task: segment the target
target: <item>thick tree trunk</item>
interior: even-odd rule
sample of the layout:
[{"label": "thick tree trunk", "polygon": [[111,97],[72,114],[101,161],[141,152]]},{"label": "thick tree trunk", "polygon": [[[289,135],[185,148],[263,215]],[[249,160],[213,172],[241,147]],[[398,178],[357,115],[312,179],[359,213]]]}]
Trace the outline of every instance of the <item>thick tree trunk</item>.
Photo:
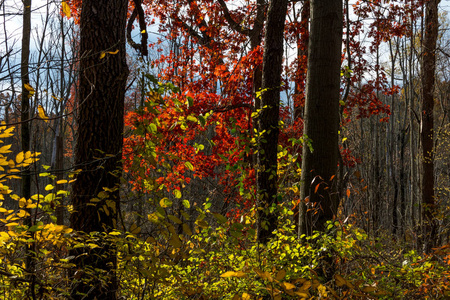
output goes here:
[{"label": "thick tree trunk", "polygon": [[278,178],[277,173],[277,152],[279,129],[278,125],[282,64],[284,29],[287,10],[287,0],[272,0],[269,5],[266,26],[265,46],[264,50],[262,87],[261,108],[259,112],[258,128],[259,132],[259,145],[257,163],[258,216],[257,226],[258,228],[257,238],[259,242],[266,243],[271,236],[277,225],[277,182]]},{"label": "thick tree trunk", "polygon": [[434,215],[435,208],[434,181],[434,151],[433,147],[434,125],[434,119],[433,115],[434,107],[434,99],[433,95],[435,82],[435,77],[436,59],[435,54],[438,35],[438,5],[441,0],[431,0],[426,3],[425,28],[425,35],[423,45],[423,52],[421,73],[422,87],[422,129],[421,133],[423,158],[422,165],[423,169],[422,190],[423,218],[424,225],[423,228],[423,242],[425,251],[430,251],[432,246],[436,244],[437,227]]},{"label": "thick tree trunk", "polygon": [[[73,229],[85,232],[107,232],[116,227],[116,218],[119,207],[119,190],[123,136],[124,97],[127,77],[129,72],[125,61],[125,34],[128,0],[86,0],[82,2],[80,42],[80,75],[78,100],[78,132],[75,150],[75,165],[81,169],[73,186],[72,198],[73,212],[70,219]],[[104,241],[103,245],[94,249],[79,248],[73,251],[77,258],[75,262],[81,279],[74,283],[72,294],[73,299],[116,299],[117,282],[115,276],[116,259],[113,246]],[[106,273],[97,273],[94,269],[103,269]],[[101,202],[90,202],[96,196]],[[100,197],[97,195],[103,191],[108,192]],[[107,285],[101,282],[106,279]],[[91,282],[84,282],[87,278]],[[89,255],[81,255],[85,252]]]},{"label": "thick tree trunk", "polygon": [[304,134],[305,142],[303,146],[302,179],[301,197],[303,201],[299,230],[300,234],[311,234],[313,230],[324,230],[326,221],[330,220],[336,215],[339,200],[336,193],[334,177],[337,171],[338,155],[339,105],[341,52],[343,28],[342,0],[311,0],[311,31],[309,43],[309,49]]}]

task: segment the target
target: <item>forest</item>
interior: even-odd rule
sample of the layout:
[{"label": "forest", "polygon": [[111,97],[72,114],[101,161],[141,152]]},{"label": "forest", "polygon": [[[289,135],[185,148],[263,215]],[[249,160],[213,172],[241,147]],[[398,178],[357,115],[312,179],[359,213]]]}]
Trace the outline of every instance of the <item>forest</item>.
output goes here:
[{"label": "forest", "polygon": [[0,263],[0,299],[142,300],[147,299],[450,299],[450,148],[450,24],[446,3],[437,0],[189,0],[0,0]]}]

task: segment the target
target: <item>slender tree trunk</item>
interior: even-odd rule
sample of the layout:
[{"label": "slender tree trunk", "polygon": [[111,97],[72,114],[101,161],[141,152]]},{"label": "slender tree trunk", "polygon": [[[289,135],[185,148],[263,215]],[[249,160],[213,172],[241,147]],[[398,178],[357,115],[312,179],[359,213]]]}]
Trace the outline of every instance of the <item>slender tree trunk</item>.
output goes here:
[{"label": "slender tree trunk", "polygon": [[[128,0],[85,0],[82,4],[80,24],[80,77],[78,99],[78,132],[75,150],[75,165],[82,169],[73,186],[72,198],[73,212],[71,216],[71,225],[75,230],[89,233],[94,232],[107,232],[115,228],[119,206],[119,191],[123,137],[124,97],[128,72],[125,57],[125,34]],[[71,295],[73,299],[117,299],[117,280],[115,275],[116,261],[114,246],[104,240],[99,248],[90,249],[80,248],[73,250],[77,271],[81,278],[74,283]],[[94,198],[99,198],[99,202],[90,202]],[[97,272],[98,268],[106,272]]]},{"label": "slender tree trunk", "polygon": [[311,31],[309,43],[309,49],[305,117],[304,139],[306,140],[303,146],[302,177],[301,198],[304,202],[303,213],[300,217],[299,234],[311,234],[313,230],[323,231],[327,220],[332,220],[336,213],[339,201],[336,190],[334,178],[337,172],[338,156],[339,106],[341,53],[343,29],[343,15],[342,8],[343,4],[341,0],[311,0]]},{"label": "slender tree trunk", "polygon": [[[56,182],[63,179],[64,156],[63,155],[64,147],[63,130],[63,117],[55,120],[56,127],[52,152],[52,157],[51,166],[54,171],[56,170]],[[65,65],[64,61],[65,55],[65,43],[64,20],[64,16],[60,15],[60,19],[61,41],[60,72],[60,92],[59,96],[61,100],[59,112],[60,116],[64,115],[63,114],[64,108],[63,102],[65,97],[65,83],[64,79],[65,69]],[[65,210],[64,201],[64,197],[62,197],[58,204],[55,210],[57,221],[56,221],[58,225],[64,225],[64,214]],[[63,185],[55,184],[57,190],[62,190]]]},{"label": "slender tree trunk", "polygon": [[[21,125],[21,142],[22,152],[30,151],[30,124],[28,120],[30,119],[30,104],[29,99],[32,95],[26,87],[29,83],[29,63],[30,45],[31,23],[31,0],[24,0],[23,3],[24,7],[23,18],[23,31],[22,42],[21,65],[22,91],[21,106],[21,121],[23,122]],[[31,178],[29,172],[25,170],[22,180],[22,194],[21,196],[27,199],[31,197]]]},{"label": "slender tree trunk", "polygon": [[422,84],[422,129],[421,133],[423,158],[422,165],[423,169],[422,190],[423,220],[424,224],[423,229],[423,243],[425,251],[430,251],[432,247],[436,245],[437,239],[437,224],[434,216],[435,212],[434,177],[434,151],[433,147],[434,129],[434,97],[433,97],[435,81],[436,55],[435,57],[438,34],[438,5],[441,0],[431,0],[426,2],[425,27],[425,33],[423,45],[421,76]]},{"label": "slender tree trunk", "polygon": [[[32,94],[29,87],[25,86],[30,84],[29,77],[29,65],[30,47],[31,25],[31,0],[23,0],[23,22],[22,41],[21,64],[22,93],[21,104],[21,148],[23,152],[30,151],[30,122],[28,121],[30,118],[30,98]],[[34,248],[35,244],[31,242],[27,245],[25,262],[30,282],[30,287],[29,289],[31,298],[35,300],[35,281],[33,252],[35,252]],[[28,168],[23,171],[22,180],[22,197],[28,200],[31,196],[31,176]],[[32,221],[31,212],[28,208],[29,215],[25,220],[25,225],[32,227]]]},{"label": "slender tree trunk", "polygon": [[294,122],[298,120],[303,117],[304,103],[304,83],[306,76],[307,72],[307,68],[300,62],[307,61],[308,55],[309,33],[310,6],[310,1],[306,0],[303,4],[301,15],[301,33],[297,37],[297,60],[298,64],[297,69],[297,76],[295,84],[294,99]]},{"label": "slender tree trunk", "polygon": [[279,129],[279,110],[281,79],[283,50],[283,44],[285,20],[287,11],[287,0],[272,0],[269,5],[266,24],[266,31],[263,64],[262,90],[261,107],[258,118],[259,132],[259,145],[257,163],[258,217],[257,226],[258,230],[257,237],[258,241],[262,243],[266,243],[277,226],[277,182],[278,178],[277,173],[277,153]]}]

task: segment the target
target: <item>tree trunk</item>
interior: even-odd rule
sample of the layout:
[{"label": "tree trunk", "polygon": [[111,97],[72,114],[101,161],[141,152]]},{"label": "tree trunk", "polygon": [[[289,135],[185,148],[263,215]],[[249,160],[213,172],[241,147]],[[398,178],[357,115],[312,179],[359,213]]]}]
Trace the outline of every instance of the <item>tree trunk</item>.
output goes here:
[{"label": "tree trunk", "polygon": [[[21,102],[21,148],[22,152],[30,151],[30,104],[29,100],[32,94],[29,84],[29,64],[30,48],[31,26],[31,0],[23,0],[23,20],[22,41],[21,64],[22,95]],[[35,292],[35,276],[34,263],[35,243],[31,242],[26,245],[26,258],[25,260],[26,268],[30,282],[29,290],[30,295],[33,299],[36,297]],[[31,177],[29,168],[27,168],[23,170],[22,181],[22,197],[28,200],[31,196]],[[27,209],[30,216],[26,217],[24,222],[28,227],[32,227],[32,221],[31,210]]]},{"label": "tree trunk", "polygon": [[[107,232],[116,227],[116,218],[119,207],[119,185],[120,181],[123,137],[124,97],[127,77],[129,73],[125,58],[125,34],[128,0],[85,0],[82,4],[80,24],[80,72],[79,91],[77,99],[78,107],[78,132],[75,150],[75,165],[81,169],[73,186],[72,199],[73,211],[70,218],[73,229],[87,233],[96,232]],[[73,250],[77,271],[74,275],[80,274],[80,281],[74,282],[71,296],[75,299],[116,299],[117,283],[115,274],[116,260],[114,246],[103,240],[99,248],[90,249],[80,248]],[[106,270],[104,274],[93,270],[97,269]],[[90,202],[97,197],[100,202]],[[101,191],[107,191],[103,195],[99,196]]]},{"label": "tree trunk", "polygon": [[339,200],[337,196],[336,189],[333,179],[337,172],[338,154],[339,106],[341,52],[343,28],[342,0],[311,0],[311,30],[310,34],[305,112],[304,142],[303,149],[301,198],[303,202],[300,218],[299,234],[311,234],[313,230],[324,231],[326,222],[336,215]]},{"label": "tree trunk", "polygon": [[434,151],[433,147],[434,123],[433,110],[434,112],[434,99],[433,95],[435,82],[435,75],[436,59],[435,54],[438,35],[438,5],[441,0],[431,0],[426,3],[425,28],[425,33],[423,45],[421,76],[422,84],[422,129],[421,133],[423,158],[422,165],[423,169],[422,190],[423,218],[423,244],[426,252],[430,251],[437,241],[437,225],[434,216],[435,211],[434,178]]},{"label": "tree trunk", "polygon": [[279,130],[278,124],[282,65],[284,29],[287,10],[287,0],[272,0],[269,5],[266,24],[266,30],[264,54],[263,59],[263,70],[261,104],[258,120],[259,132],[259,145],[257,161],[258,218],[257,225],[258,230],[257,237],[258,241],[265,244],[271,236],[277,225],[277,182],[278,178],[277,173],[277,150]]}]

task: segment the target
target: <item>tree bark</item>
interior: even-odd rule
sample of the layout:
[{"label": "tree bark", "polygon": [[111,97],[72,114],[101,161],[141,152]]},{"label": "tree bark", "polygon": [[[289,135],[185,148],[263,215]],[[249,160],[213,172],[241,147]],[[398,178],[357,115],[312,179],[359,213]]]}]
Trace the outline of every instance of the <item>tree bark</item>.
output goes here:
[{"label": "tree bark", "polygon": [[299,234],[311,234],[313,230],[324,231],[326,222],[336,215],[339,200],[336,193],[333,179],[337,172],[338,154],[339,106],[341,53],[343,26],[342,0],[311,0],[311,30],[310,34],[305,112],[304,142],[303,149],[301,198],[303,202],[299,223]]},{"label": "tree bark", "polygon": [[269,5],[267,16],[265,42],[263,61],[263,66],[261,104],[258,117],[259,143],[257,158],[258,222],[257,220],[257,238],[259,242],[265,243],[269,240],[277,226],[277,182],[278,178],[277,173],[277,150],[279,130],[278,124],[279,120],[279,110],[282,64],[283,50],[283,44],[285,20],[287,12],[287,0],[272,0]]},{"label": "tree bark", "polygon": [[[85,0],[82,4],[80,24],[80,72],[79,91],[77,99],[78,107],[78,131],[75,152],[75,165],[81,169],[73,186],[72,199],[73,211],[70,218],[73,229],[87,233],[96,232],[108,232],[116,227],[116,218],[119,207],[119,187],[121,171],[121,155],[123,140],[124,97],[128,72],[125,56],[125,34],[128,0]],[[117,283],[115,275],[116,260],[114,246],[103,240],[103,244],[94,249],[78,248],[73,251],[79,277],[75,272],[75,278],[82,277],[73,286],[71,293],[72,299],[116,299]],[[106,195],[99,197],[101,191],[107,191]],[[105,274],[99,273],[96,269],[106,270]],[[101,202],[90,202],[97,197]],[[101,283],[105,279],[107,284]]]},{"label": "tree bark", "polygon": [[424,249],[427,253],[436,244],[437,226],[434,216],[435,210],[434,179],[434,151],[433,146],[434,124],[434,97],[433,97],[435,81],[436,58],[435,54],[438,35],[438,5],[441,0],[431,0],[426,2],[425,27],[425,33],[423,45],[423,52],[421,73],[422,87],[422,129],[421,133],[423,158],[422,162],[423,174],[422,185],[423,223],[423,241]]}]

